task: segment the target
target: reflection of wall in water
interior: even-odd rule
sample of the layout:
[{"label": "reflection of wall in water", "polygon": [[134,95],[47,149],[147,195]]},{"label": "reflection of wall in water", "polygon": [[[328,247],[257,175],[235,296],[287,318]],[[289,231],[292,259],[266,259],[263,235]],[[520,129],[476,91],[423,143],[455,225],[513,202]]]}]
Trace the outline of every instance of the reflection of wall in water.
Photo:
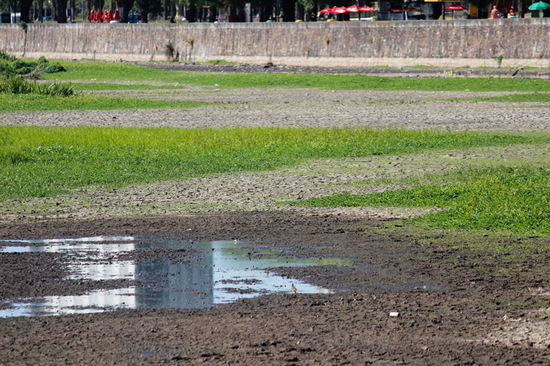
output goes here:
[{"label": "reflection of wall in water", "polygon": [[136,264],[136,303],[138,308],[198,308],[213,304],[213,266],[212,251],[208,250],[200,260],[187,263],[172,263],[167,259],[156,260],[152,263],[142,263]]}]

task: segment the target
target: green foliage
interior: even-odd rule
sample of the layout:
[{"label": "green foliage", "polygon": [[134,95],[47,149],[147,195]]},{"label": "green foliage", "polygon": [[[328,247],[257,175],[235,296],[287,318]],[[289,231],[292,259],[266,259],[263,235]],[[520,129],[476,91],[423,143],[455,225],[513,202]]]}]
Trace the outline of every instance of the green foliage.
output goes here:
[{"label": "green foliage", "polygon": [[[74,95],[75,93],[71,84],[63,83],[39,84],[41,83],[31,82],[16,75],[11,75],[13,76],[0,77],[0,93],[19,94],[31,94],[54,96],[60,96],[64,97]],[[1,111],[5,107],[3,104],[0,108]]]},{"label": "green foliage", "polygon": [[26,33],[28,28],[28,26],[26,22],[25,21],[21,21],[18,23],[22,30]]},{"label": "green foliage", "polygon": [[22,60],[3,52],[0,55],[0,75],[24,75],[29,74],[39,68],[41,72],[52,73],[56,73],[66,71],[64,67],[59,62],[51,63],[42,55],[37,61],[31,60]]},{"label": "green foliage", "polygon": [[0,50],[0,60],[3,60],[11,62],[16,60],[16,57],[11,55],[4,51]]},{"label": "green foliage", "polygon": [[231,172],[268,170],[297,163],[306,159],[335,158],[416,152],[437,149],[533,142],[533,138],[528,135],[516,135],[430,131],[382,130],[366,129],[323,129],[305,128],[283,129],[274,128],[234,129],[205,129],[101,128],[90,127],[72,128],[0,127],[0,200],[53,195],[73,189],[91,185],[116,186]]},{"label": "green foliage", "polygon": [[23,75],[31,73],[38,65],[38,63],[33,61],[25,61],[20,59],[16,59],[12,64],[13,70],[14,70],[16,74]]},{"label": "green foliage", "polygon": [[0,59],[0,75],[13,75],[15,74],[15,70],[14,69],[11,62],[6,61],[2,59]]},{"label": "green foliage", "polygon": [[465,169],[448,175],[444,180],[450,183],[433,185],[429,184],[407,189],[362,195],[342,194],[329,197],[314,198],[293,204],[318,207],[361,207],[365,206],[412,207],[434,207],[442,210],[412,220],[419,224],[434,228],[465,230],[501,230],[530,235],[550,235],[550,168],[529,166],[510,167],[491,167]]}]

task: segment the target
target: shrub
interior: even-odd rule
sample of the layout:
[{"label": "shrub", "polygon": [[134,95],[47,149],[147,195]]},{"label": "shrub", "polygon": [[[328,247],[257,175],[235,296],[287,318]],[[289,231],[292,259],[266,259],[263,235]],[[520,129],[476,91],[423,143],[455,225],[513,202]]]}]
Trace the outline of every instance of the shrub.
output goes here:
[{"label": "shrub", "polygon": [[0,93],[21,94],[27,94],[31,93],[44,95],[57,96],[70,96],[75,94],[75,92],[72,85],[67,83],[40,84],[35,82],[31,82],[16,75],[11,75],[9,76],[0,77]]},{"label": "shrub", "polygon": [[0,60],[13,61],[17,60],[15,59],[17,58],[13,56],[4,51],[0,50]]},{"label": "shrub", "polygon": [[65,72],[66,70],[62,65],[56,62],[51,64],[47,63],[44,65],[48,65],[44,68],[44,72],[49,73]]},{"label": "shrub", "polygon": [[23,75],[28,74],[35,70],[38,65],[36,62],[30,61],[29,62],[18,59],[17,60],[13,62],[13,68],[16,74]]}]

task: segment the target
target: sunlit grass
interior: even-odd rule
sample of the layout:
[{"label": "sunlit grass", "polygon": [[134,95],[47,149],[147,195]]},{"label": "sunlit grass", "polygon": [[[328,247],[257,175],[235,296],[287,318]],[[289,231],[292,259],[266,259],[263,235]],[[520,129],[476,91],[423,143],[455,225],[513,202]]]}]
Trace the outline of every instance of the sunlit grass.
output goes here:
[{"label": "sunlit grass", "polygon": [[130,84],[116,83],[99,82],[95,83],[77,83],[72,83],[74,90],[80,91],[91,91],[114,90],[154,90],[177,89],[185,89],[188,87],[186,86],[172,84],[156,85],[134,83]]},{"label": "sunlit grass", "polygon": [[186,101],[176,101],[154,100],[113,97],[109,97],[98,95],[89,95],[81,94],[69,97],[53,96],[30,94],[21,94],[17,95],[9,94],[0,94],[0,112],[31,111],[51,111],[74,110],[104,110],[127,109],[177,108],[190,108],[209,105],[209,103]]},{"label": "sunlit grass", "polygon": [[473,101],[501,102],[505,103],[524,102],[550,102],[550,92],[548,93],[536,93],[518,94],[504,95],[500,96],[482,97],[476,97],[464,98],[464,100]]},{"label": "sunlit grass", "polygon": [[450,148],[465,148],[475,146],[499,146],[513,144],[544,142],[548,140],[547,135],[520,135],[473,132],[425,131],[357,129],[322,129],[306,128],[284,129],[273,128],[227,129],[209,129],[99,128],[91,127],[69,128],[13,127],[0,127],[0,199],[48,196],[91,185],[116,186],[231,172],[270,170],[298,163],[307,159],[338,158],[409,153]]},{"label": "sunlit grass", "polygon": [[45,76],[50,79],[69,80],[132,81],[174,83],[185,85],[208,86],[223,88],[282,87],[305,88],[314,88],[348,90],[409,90],[444,91],[492,91],[496,90],[503,91],[546,92],[550,91],[550,82],[543,80],[500,78],[403,78],[345,74],[344,75],[322,74],[245,73],[197,73],[160,70],[128,64],[93,62],[67,62],[60,62],[67,69],[65,73]]},{"label": "sunlit grass", "polygon": [[446,175],[436,184],[421,184],[409,189],[403,189],[363,195],[342,194],[326,197],[313,198],[302,202],[294,202],[295,205],[314,207],[425,207],[440,209],[437,212],[413,219],[414,223],[430,228],[465,230],[501,230],[530,235],[550,235],[550,161],[542,166],[526,165],[514,167],[495,166],[463,169]]}]

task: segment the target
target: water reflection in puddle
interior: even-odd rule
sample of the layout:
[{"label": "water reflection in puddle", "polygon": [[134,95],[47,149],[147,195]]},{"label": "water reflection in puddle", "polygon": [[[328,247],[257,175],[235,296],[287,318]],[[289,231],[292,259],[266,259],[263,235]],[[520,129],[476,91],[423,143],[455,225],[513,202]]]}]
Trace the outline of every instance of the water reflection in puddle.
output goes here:
[{"label": "water reflection in puddle", "polygon": [[[329,264],[348,264],[340,260],[305,261],[264,255],[253,255],[240,245],[231,241],[218,241],[195,244],[177,241],[149,242],[131,237],[89,237],[91,238],[38,240],[0,241],[0,252],[9,253],[50,252],[64,254],[69,264],[70,273],[68,279],[100,281],[107,280],[130,280],[135,286],[109,290],[99,290],[76,296],[49,296],[37,298],[15,299],[1,305],[8,308],[0,311],[0,317],[55,315],[98,312],[120,308],[201,308],[266,294],[290,292],[290,284],[294,283],[301,293],[329,293],[329,290],[280,276],[266,270],[275,267]],[[198,254],[188,261],[174,261],[163,257],[145,260],[117,260],[117,257],[145,248],[163,248],[196,250]]]}]

